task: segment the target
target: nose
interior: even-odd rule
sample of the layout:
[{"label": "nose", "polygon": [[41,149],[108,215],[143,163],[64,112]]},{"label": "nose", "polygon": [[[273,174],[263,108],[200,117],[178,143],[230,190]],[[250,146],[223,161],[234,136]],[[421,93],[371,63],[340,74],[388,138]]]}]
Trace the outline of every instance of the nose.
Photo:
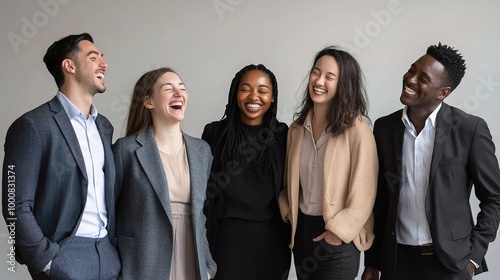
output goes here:
[{"label": "nose", "polygon": [[403,76],[403,79],[406,83],[411,84],[416,84],[416,75],[412,73],[408,72]]},{"label": "nose", "polygon": [[257,91],[258,90],[252,90],[250,93],[250,94],[248,98],[251,100],[257,100],[259,96],[259,95]]},{"label": "nose", "polygon": [[181,95],[181,90],[179,88],[175,87],[173,89],[173,96],[176,97],[180,97]]},{"label": "nose", "polygon": [[325,77],[322,75],[318,75],[314,81],[314,84],[319,85],[323,85],[325,81]]},{"label": "nose", "polygon": [[108,65],[106,61],[105,61],[103,57],[100,58],[99,67],[100,67],[104,69],[108,67]]}]

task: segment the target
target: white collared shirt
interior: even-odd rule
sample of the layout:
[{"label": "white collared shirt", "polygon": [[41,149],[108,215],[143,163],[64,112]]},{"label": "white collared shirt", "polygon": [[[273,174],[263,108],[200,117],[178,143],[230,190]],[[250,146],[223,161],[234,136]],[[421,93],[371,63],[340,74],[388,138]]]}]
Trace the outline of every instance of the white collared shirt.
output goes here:
[{"label": "white collared shirt", "polygon": [[397,243],[411,245],[419,245],[432,243],[432,239],[426,215],[425,203],[429,185],[430,171],[436,132],[436,117],[441,107],[441,103],[429,116],[426,120],[424,127],[418,134],[414,126],[411,122],[407,114],[407,107],[403,108],[402,121],[405,126],[402,160],[402,184],[399,198],[398,211],[398,217],[396,231]]},{"label": "white collared shirt", "polygon": [[104,148],[95,120],[98,114],[96,108],[92,105],[89,117],[86,120],[84,115],[63,93],[59,91],[57,97],[64,108],[70,120],[78,140],[81,151],[84,159],[88,181],[86,202],[82,217],[75,236],[94,238],[101,238],[107,235],[106,227],[108,222],[105,198],[104,155]]}]

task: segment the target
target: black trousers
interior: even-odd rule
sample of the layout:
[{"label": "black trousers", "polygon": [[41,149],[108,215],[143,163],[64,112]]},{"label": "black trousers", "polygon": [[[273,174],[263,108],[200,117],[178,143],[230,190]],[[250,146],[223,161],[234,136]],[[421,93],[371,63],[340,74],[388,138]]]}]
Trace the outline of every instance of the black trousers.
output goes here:
[{"label": "black trousers", "polygon": [[34,279],[77,280],[113,280],[117,279],[121,268],[120,260],[117,252],[114,246],[110,242],[108,237],[94,239],[75,236],[69,245],[53,259],[50,268],[50,277],[48,277],[42,272],[37,275]]},{"label": "black trousers", "polygon": [[451,271],[444,266],[435,253],[432,252],[432,247],[428,248],[419,246],[398,245],[396,268],[393,273],[388,273],[382,272],[381,276],[381,280],[398,280],[402,279],[409,280],[467,280],[471,279],[466,267],[460,272]]},{"label": "black trousers", "polygon": [[314,242],[312,239],[325,232],[325,224],[322,216],[310,216],[303,214],[299,209],[299,213],[295,238],[295,242],[293,250],[296,273],[299,280],[350,280],[355,279],[359,269],[360,255],[359,251],[352,242],[347,244],[345,243],[337,246],[329,244],[324,240]]}]

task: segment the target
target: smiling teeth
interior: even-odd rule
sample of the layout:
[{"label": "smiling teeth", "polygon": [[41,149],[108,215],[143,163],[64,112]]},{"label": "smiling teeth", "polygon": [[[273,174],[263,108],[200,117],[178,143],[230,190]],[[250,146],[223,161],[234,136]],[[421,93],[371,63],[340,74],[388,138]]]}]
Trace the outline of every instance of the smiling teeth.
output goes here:
[{"label": "smiling teeth", "polygon": [[326,90],[315,87],[313,87],[314,92],[319,93],[326,93]]},{"label": "smiling teeth", "polygon": [[97,72],[96,77],[100,79],[104,78],[104,74],[102,73],[98,73]]},{"label": "smiling teeth", "polygon": [[413,90],[411,89],[406,86],[405,85],[405,90],[408,94],[413,95],[418,94]]},{"label": "smiling teeth", "polygon": [[246,104],[247,107],[252,108],[259,108],[263,106],[259,104],[258,104]]},{"label": "smiling teeth", "polygon": [[172,102],[174,103],[170,103],[169,106],[173,107],[174,106],[182,106],[183,105],[182,102]]}]

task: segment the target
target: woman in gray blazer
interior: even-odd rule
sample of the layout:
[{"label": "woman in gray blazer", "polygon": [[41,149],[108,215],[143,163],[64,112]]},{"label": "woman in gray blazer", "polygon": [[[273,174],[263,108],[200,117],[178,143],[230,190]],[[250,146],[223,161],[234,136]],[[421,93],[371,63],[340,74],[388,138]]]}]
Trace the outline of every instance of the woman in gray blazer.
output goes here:
[{"label": "woman in gray blazer", "polygon": [[117,246],[122,262],[121,279],[210,279],[216,274],[216,266],[209,251],[206,233],[203,206],[212,159],[210,148],[203,140],[186,135],[180,129],[180,123],[183,119],[186,102],[188,98],[185,86],[179,76],[171,68],[162,68],[145,73],[136,83],[128,116],[126,137],[119,139],[113,146],[117,175],[116,182],[116,224]]}]

